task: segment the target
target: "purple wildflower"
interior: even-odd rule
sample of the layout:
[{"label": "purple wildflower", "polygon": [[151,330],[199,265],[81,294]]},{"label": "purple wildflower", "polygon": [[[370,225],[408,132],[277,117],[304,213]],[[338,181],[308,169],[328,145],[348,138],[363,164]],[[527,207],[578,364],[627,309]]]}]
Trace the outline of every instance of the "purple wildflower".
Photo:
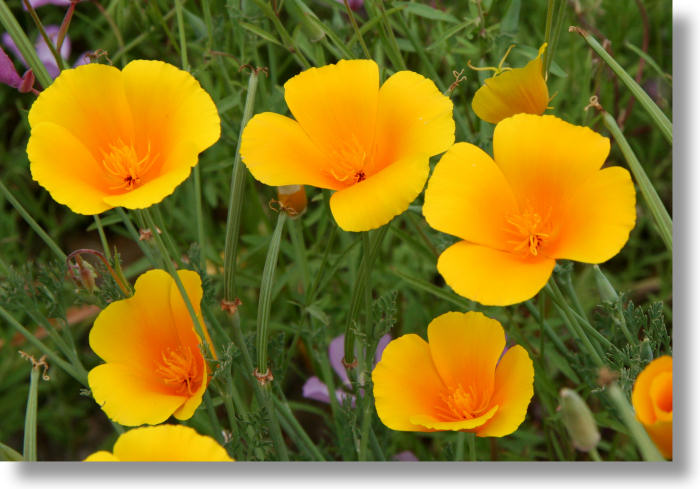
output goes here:
[{"label": "purple wildflower", "polygon": [[[328,355],[331,366],[341,380],[344,387],[348,389],[352,386],[346,370],[343,364],[344,350],[344,335],[340,335],[332,340],[328,349]],[[305,383],[302,389],[302,395],[307,398],[326,403],[330,402],[329,388],[317,377],[312,375]],[[387,334],[380,338],[375,354],[374,364],[378,363],[384,349],[391,340],[391,336]],[[354,406],[354,396],[345,389],[339,387],[335,392],[338,402],[342,403],[346,397],[350,398]]]}]

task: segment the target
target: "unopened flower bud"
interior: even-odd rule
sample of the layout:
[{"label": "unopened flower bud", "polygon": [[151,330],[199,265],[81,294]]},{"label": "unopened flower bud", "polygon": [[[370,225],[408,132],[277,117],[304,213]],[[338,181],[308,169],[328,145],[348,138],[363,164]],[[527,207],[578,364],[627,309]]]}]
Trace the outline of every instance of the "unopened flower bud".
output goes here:
[{"label": "unopened flower bud", "polygon": [[282,209],[291,217],[294,218],[305,212],[307,205],[307,198],[304,186],[302,185],[288,185],[277,187],[278,199]]},{"label": "unopened flower bud", "polygon": [[619,298],[617,293],[605,275],[600,269],[597,265],[593,265],[594,275],[597,287],[602,300],[608,302],[617,302]]},{"label": "unopened flower bud", "polygon": [[34,72],[30,69],[25,72],[19,85],[17,89],[21,93],[27,93],[31,92],[34,88],[35,78]]},{"label": "unopened flower bud", "polygon": [[568,432],[574,447],[581,451],[587,452],[595,448],[601,438],[597,425],[589,408],[580,396],[575,391],[565,388],[560,391],[560,411],[562,420]]}]

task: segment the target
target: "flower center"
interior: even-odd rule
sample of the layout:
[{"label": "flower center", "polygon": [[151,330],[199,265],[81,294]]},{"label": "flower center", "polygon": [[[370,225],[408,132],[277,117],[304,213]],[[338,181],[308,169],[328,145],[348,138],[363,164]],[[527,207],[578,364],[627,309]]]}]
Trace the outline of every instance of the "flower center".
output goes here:
[{"label": "flower center", "polygon": [[479,396],[474,387],[470,386],[466,391],[460,383],[452,392],[441,396],[444,405],[438,407],[438,411],[448,420],[459,420],[472,419],[483,415],[488,409],[488,396]]},{"label": "flower center", "polygon": [[506,242],[511,245],[513,252],[534,256],[538,256],[547,240],[552,235],[551,230],[552,227],[550,221],[551,209],[543,216],[529,208],[523,212],[511,215],[507,220],[508,226],[507,232],[514,238]]},{"label": "flower center", "polygon": [[152,166],[157,157],[151,157],[151,152],[150,143],[145,154],[140,159],[133,145],[127,145],[121,139],[115,144],[110,144],[109,148],[109,152],[103,152],[102,164],[111,183],[110,190],[124,190],[129,191],[134,189],[141,185],[144,176]]},{"label": "flower center", "polygon": [[180,346],[175,349],[167,348],[161,352],[161,360],[155,371],[166,385],[174,387],[177,393],[191,395],[196,391],[200,384],[197,374],[195,359],[189,347],[184,347]]},{"label": "flower center", "polygon": [[342,143],[332,148],[329,153],[330,166],[329,171],[333,178],[341,183],[349,186],[364,180],[369,176],[366,168],[371,160],[366,149],[353,133],[349,138],[345,139]]}]

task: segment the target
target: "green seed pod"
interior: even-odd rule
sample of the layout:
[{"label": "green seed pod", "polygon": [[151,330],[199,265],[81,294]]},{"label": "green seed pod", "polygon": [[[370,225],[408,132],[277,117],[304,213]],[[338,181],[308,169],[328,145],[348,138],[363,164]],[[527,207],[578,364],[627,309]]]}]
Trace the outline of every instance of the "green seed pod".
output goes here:
[{"label": "green seed pod", "polygon": [[597,265],[593,265],[594,274],[597,287],[602,300],[608,302],[617,302],[619,298],[617,293],[605,275],[600,269]]},{"label": "green seed pod", "polygon": [[575,391],[565,388],[560,391],[560,412],[562,420],[568,432],[574,447],[581,451],[587,452],[596,447],[601,438],[597,425],[589,408],[580,396]]}]

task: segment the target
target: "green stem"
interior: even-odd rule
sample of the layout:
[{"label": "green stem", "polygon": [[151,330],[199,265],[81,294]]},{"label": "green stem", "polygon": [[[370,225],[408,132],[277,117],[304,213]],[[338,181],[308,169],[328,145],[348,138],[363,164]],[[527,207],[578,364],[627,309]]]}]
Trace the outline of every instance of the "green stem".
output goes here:
[{"label": "green stem", "polygon": [[308,290],[311,283],[311,279],[303,233],[302,222],[300,219],[291,219],[288,227],[290,236],[296,259],[297,264],[301,270],[303,290],[304,294],[308,294]]},{"label": "green stem", "polygon": [[300,449],[305,450],[310,457],[316,461],[324,461],[325,459],[314,443],[301,425],[296,419],[287,403],[280,400],[275,397],[273,399],[278,411],[290,426],[296,435],[295,440]]},{"label": "green stem", "polygon": [[188,71],[190,70],[188,59],[187,50],[185,30],[184,22],[183,17],[183,11],[182,4],[184,0],[175,0],[175,7],[178,29],[180,48],[181,62],[183,70]]},{"label": "green stem", "polygon": [[[260,383],[253,380],[254,391],[259,402],[266,409],[269,419],[269,431],[278,456],[284,461],[288,460],[288,453],[281,432],[279,424],[274,412],[274,407],[270,399],[269,391],[266,393]],[[243,336],[240,325],[240,314],[236,312],[230,316],[233,333],[234,342],[241,352],[245,369],[252,375],[254,371],[253,362]]]},{"label": "green stem", "polygon": [[51,52],[56,62],[57,67],[62,71],[64,68],[64,62],[54,43],[48,35],[45,29],[34,8],[29,0],[22,0],[25,7],[35,24],[39,32],[45,43]]},{"label": "green stem", "polygon": [[544,55],[543,72],[542,74],[546,81],[549,67],[549,61],[551,57],[549,53],[549,48],[551,41],[552,21],[553,23],[554,12],[555,0],[548,0],[547,5],[546,17],[545,30],[545,44],[546,42],[548,47],[546,50]]},{"label": "green stem", "polygon": [[105,256],[108,262],[112,262],[112,257],[110,252],[108,243],[99,215],[95,214],[93,217],[96,225],[103,250]]},{"label": "green stem", "polygon": [[467,433],[463,431],[457,431],[455,439],[455,456],[454,461],[464,461],[464,457],[466,441],[466,437]]},{"label": "green stem", "polygon": [[259,7],[272,23],[282,39],[283,43],[303,68],[308,70],[312,66],[304,56],[292,37],[288,32],[279,18],[276,14],[271,6],[263,0],[253,0],[255,4]]},{"label": "green stem", "polygon": [[138,232],[131,220],[123,208],[117,207],[115,210],[120,217],[132,239],[139,247],[150,262],[152,266],[156,267],[158,263],[156,258],[153,255],[150,246],[145,243],[141,240]]},{"label": "green stem", "polygon": [[38,388],[38,382],[41,374],[39,366],[33,366],[30,375],[30,383],[27,403],[25,417],[24,433],[23,454],[25,461],[37,461],[37,442],[36,438],[37,422]]},{"label": "green stem", "polygon": [[0,316],[4,318],[7,323],[26,338],[28,342],[40,350],[41,353],[46,355],[50,361],[70,375],[83,385],[88,387],[87,379],[87,375],[83,374],[75,370],[74,366],[60,358],[55,352],[47,347],[38,339],[18,322],[14,317],[0,305]]},{"label": "green stem", "polygon": [[613,71],[627,87],[633,95],[640,103],[649,114],[668,142],[672,144],[673,140],[672,124],[668,118],[647,94],[613,57],[608,54],[607,52],[590,33],[578,27],[570,26],[569,32],[576,32],[581,35],[588,44],[596,53]]},{"label": "green stem", "polygon": [[347,319],[345,328],[344,345],[344,362],[349,365],[355,363],[355,347],[354,349],[355,337],[354,328],[364,291],[364,289],[370,286],[370,282],[369,278],[371,265],[370,260],[369,232],[363,232],[361,237],[362,249],[362,259],[360,265],[360,269],[354,285]]},{"label": "green stem", "polygon": [[0,0],[0,22],[12,39],[28,65],[32,70],[36,78],[43,88],[48,87],[53,81],[45,66],[39,59],[33,44],[28,38],[12,13],[4,0]]},{"label": "green stem", "polygon": [[469,451],[470,461],[476,461],[477,459],[476,454],[475,437],[476,437],[475,433],[468,433],[467,438],[467,439],[469,446]]},{"label": "green stem", "polygon": [[200,251],[199,268],[202,270],[206,270],[206,256],[207,252],[206,245],[206,238],[204,224],[204,218],[202,196],[202,190],[200,166],[196,165],[193,170],[194,204],[196,224],[197,224],[197,239]]},{"label": "green stem", "polygon": [[607,395],[615,406],[622,420],[628,429],[630,434],[634,440],[644,460],[649,461],[664,461],[664,458],[646,432],[643,426],[637,421],[632,407],[623,392],[615,382],[606,387]]},{"label": "green stem", "polygon": [[360,43],[364,54],[366,59],[371,59],[372,57],[370,54],[361,32],[360,31],[352,10],[350,7],[348,0],[343,0],[346,10],[348,16],[351,22],[354,32]]},{"label": "green stem", "polygon": [[277,223],[270,242],[261,280],[260,293],[258,305],[257,323],[257,369],[260,374],[267,372],[269,367],[267,355],[269,332],[269,319],[270,315],[272,291],[274,283],[274,277],[278,259],[282,233],[287,215],[285,212],[279,212]]},{"label": "green stem", "polygon": [[211,427],[213,433],[215,438],[220,444],[224,444],[224,439],[222,433],[221,427],[217,418],[212,399],[210,394],[208,390],[204,392],[204,402],[207,413]]},{"label": "green stem", "polygon": [[613,117],[608,112],[602,111],[603,122],[611,133],[620,148],[639,187],[643,197],[651,213],[658,230],[668,250],[672,252],[673,245],[672,240],[673,233],[672,228],[672,220],[657,193],[643,167],[636,156]]},{"label": "green stem", "polygon": [[545,291],[552,297],[565,320],[565,322],[573,336],[580,340],[584,345],[597,366],[603,366],[604,363],[600,355],[593,345],[588,337],[580,327],[570,307],[566,302],[553,277],[545,287]]},{"label": "green stem", "polygon": [[[15,209],[24,219],[27,223],[47,245],[62,262],[65,262],[67,256],[54,241],[41,227],[25,209],[4,184],[0,180],[0,190]],[[0,0],[0,11],[3,5],[3,0]]]},{"label": "green stem", "polygon": [[244,129],[253,112],[256,91],[258,83],[258,74],[253,70],[249,78],[246,99],[241,122],[233,168],[230,189],[224,253],[224,299],[233,300],[235,296],[235,277],[236,259],[240,229],[241,213],[244,195],[244,187],[246,172],[241,160],[240,151],[241,137]]},{"label": "green stem", "polygon": [[603,461],[599,453],[595,447],[593,447],[589,452],[589,454],[592,460],[598,462],[599,462]]},{"label": "green stem", "polygon": [[24,461],[24,457],[18,452],[4,443],[0,442],[0,460],[5,461]]}]

